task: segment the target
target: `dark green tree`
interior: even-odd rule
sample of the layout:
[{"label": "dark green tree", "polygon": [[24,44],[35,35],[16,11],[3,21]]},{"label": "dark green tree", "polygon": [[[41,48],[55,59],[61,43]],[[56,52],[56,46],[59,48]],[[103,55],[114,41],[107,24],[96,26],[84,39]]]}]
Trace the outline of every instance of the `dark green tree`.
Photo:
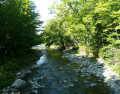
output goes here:
[{"label": "dark green tree", "polygon": [[38,35],[37,34],[37,28],[42,22],[38,20],[38,14],[35,10],[35,6],[34,6],[33,2],[32,2],[28,0],[5,0],[0,2],[0,34],[0,53],[3,54],[9,55],[12,54],[19,54],[29,50],[33,45],[36,45],[36,39]]}]

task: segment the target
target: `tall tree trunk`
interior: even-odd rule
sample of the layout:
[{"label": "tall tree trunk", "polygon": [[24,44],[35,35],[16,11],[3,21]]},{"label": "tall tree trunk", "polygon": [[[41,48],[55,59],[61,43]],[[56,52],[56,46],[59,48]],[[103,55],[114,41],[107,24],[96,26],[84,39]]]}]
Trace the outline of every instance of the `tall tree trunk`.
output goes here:
[{"label": "tall tree trunk", "polygon": [[87,26],[83,21],[81,18],[81,21],[85,27],[92,37],[95,43],[97,43],[97,42],[94,37],[90,30]]}]

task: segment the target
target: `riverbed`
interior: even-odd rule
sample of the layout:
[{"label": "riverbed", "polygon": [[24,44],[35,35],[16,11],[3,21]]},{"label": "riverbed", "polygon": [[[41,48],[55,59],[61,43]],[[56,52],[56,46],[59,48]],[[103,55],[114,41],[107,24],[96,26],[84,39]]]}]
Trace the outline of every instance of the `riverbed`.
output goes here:
[{"label": "riverbed", "polygon": [[36,63],[37,67],[32,70],[32,75],[28,78],[25,80],[31,84],[26,88],[21,90],[22,93],[31,94],[110,94],[110,89],[104,81],[99,78],[95,76],[90,74],[90,76],[87,72],[85,73],[81,72],[80,69],[80,64],[75,63],[71,62],[68,58],[62,58],[63,54],[63,52],[55,49],[49,49],[44,52],[44,53]]},{"label": "riverbed", "polygon": [[[70,60],[70,58],[64,56],[64,52],[56,49],[45,49],[47,48],[37,46],[36,49],[41,50],[40,53],[36,53],[41,55],[38,61],[36,61],[36,65],[35,63],[31,68],[28,68],[27,76],[20,78],[23,80],[27,83],[25,87],[20,88],[16,89],[10,87],[7,89],[5,90],[4,88],[4,93],[2,94],[112,94],[111,91],[110,87],[104,82],[104,80],[88,72],[84,71],[85,68],[81,67],[81,63],[75,63],[74,61]],[[93,61],[94,63],[94,58],[89,58],[92,63]],[[82,59],[87,60],[88,58],[84,58]],[[74,57],[72,55],[71,59]],[[27,71],[23,71],[23,73],[26,72]],[[23,74],[20,72],[18,74]],[[22,76],[18,77],[19,78]],[[82,62],[83,64],[83,61]]]}]

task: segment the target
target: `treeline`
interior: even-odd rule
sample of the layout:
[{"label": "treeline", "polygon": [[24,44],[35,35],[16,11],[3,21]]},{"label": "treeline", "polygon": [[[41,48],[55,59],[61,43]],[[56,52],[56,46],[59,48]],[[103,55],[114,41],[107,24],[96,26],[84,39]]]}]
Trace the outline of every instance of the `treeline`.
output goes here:
[{"label": "treeline", "polygon": [[83,45],[87,46],[87,49],[90,49],[95,56],[100,56],[110,63],[115,64],[120,64],[120,0],[61,0],[61,2],[62,3],[58,4],[57,3],[52,6],[51,9],[56,14],[55,18],[51,19],[46,25],[45,31],[44,34],[46,45],[50,46],[51,44],[59,45],[64,48],[70,46],[77,48],[80,46],[78,45]]},{"label": "treeline", "polygon": [[36,10],[35,11],[35,6],[32,1],[28,0],[0,0],[0,90],[6,87],[14,82],[16,78],[15,73],[19,71],[25,67],[26,66],[30,65],[30,63],[36,61],[38,58],[34,52],[31,48],[33,46],[41,43],[41,35],[39,35],[37,34],[38,30],[42,23],[43,22],[39,20],[39,16]]},{"label": "treeline", "polygon": [[37,30],[37,27],[41,25],[42,22],[38,20],[38,14],[35,10],[35,6],[32,1],[28,0],[1,0],[0,3],[0,54],[5,55],[9,55],[7,56],[14,55],[19,55],[28,51],[32,46],[37,44],[39,36],[36,34]]}]

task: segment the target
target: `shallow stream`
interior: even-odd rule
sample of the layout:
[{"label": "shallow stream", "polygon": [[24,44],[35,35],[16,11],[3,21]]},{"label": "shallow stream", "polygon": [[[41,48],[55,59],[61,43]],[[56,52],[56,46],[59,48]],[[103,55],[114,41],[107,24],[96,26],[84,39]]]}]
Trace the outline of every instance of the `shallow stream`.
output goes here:
[{"label": "shallow stream", "polygon": [[61,51],[57,50],[49,49],[50,50],[46,50],[45,52],[36,63],[37,67],[33,68],[32,70],[32,74],[28,79],[27,77],[26,81],[32,83],[29,85],[24,89],[22,89],[22,93],[25,94],[110,94],[110,89],[104,82],[104,81],[97,77],[93,75],[91,75],[87,73],[82,73],[79,69],[80,64],[75,63],[71,62],[66,58],[61,58],[63,53]]}]

